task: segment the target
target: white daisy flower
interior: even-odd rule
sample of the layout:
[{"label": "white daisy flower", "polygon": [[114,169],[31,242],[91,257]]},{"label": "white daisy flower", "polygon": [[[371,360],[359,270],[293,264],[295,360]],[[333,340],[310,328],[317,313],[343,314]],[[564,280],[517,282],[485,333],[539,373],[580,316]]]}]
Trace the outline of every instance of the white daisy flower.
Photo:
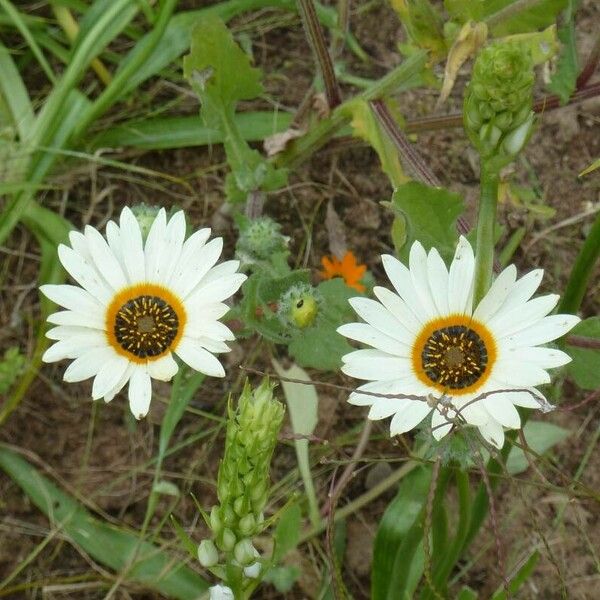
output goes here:
[{"label": "white daisy flower", "polygon": [[[369,382],[360,386],[349,398],[351,404],[370,406],[369,418],[375,420],[393,416],[390,429],[393,436],[416,427],[433,409],[432,422],[433,435],[438,440],[448,433],[457,414],[468,423],[477,426],[485,439],[499,448],[504,444],[504,428],[520,428],[520,418],[515,406],[534,408],[550,408],[545,398],[534,386],[549,383],[550,377],[546,370],[569,363],[570,357],[560,350],[538,346],[563,336],[581,320],[575,315],[548,315],[556,305],[559,297],[553,294],[531,299],[542,279],[543,270],[535,270],[518,279],[515,266],[511,265],[500,273],[481,302],[473,309],[475,257],[469,242],[461,236],[449,271],[435,248],[427,253],[418,241],[411,248],[408,268],[389,254],[382,257],[384,268],[397,293],[375,286],[374,292],[379,301],[361,297],[350,299],[351,306],[366,323],[352,323],[341,326],[337,331],[348,338],[373,346],[344,355],[342,371],[346,374]],[[428,401],[398,397],[379,397],[370,394],[418,396]]]},{"label": "white daisy flower", "polygon": [[238,290],[247,276],[236,272],[240,261],[231,260],[215,266],[224,245],[221,238],[209,240],[210,228],[201,229],[185,240],[186,226],[184,214],[180,211],[167,222],[165,209],[160,210],[151,226],[144,245],[138,222],[130,209],[124,208],[118,222],[108,221],[105,239],[94,227],[87,226],[84,233],[70,232],[71,247],[60,244],[58,254],[63,267],[79,285],[43,285],[40,290],[50,299],[66,309],[48,316],[48,321],[57,326],[48,331],[47,336],[56,342],[43,355],[44,362],[72,359],[64,374],[64,381],[77,382],[93,377],[92,398],[109,401],[129,382],[129,407],[138,420],[148,413],[151,397],[151,378],[168,382],[179,370],[172,353],[195,370],[216,377],[225,376],[224,368],[214,354],[230,350],[225,342],[235,339],[233,333],[218,320],[229,310],[223,301]]}]

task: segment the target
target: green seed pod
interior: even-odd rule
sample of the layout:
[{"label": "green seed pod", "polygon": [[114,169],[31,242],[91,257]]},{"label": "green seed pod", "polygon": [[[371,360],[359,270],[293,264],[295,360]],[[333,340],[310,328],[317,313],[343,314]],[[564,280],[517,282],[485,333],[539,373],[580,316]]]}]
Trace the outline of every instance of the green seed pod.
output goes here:
[{"label": "green seed pod", "polygon": [[278,304],[278,312],[281,319],[295,327],[303,329],[313,324],[319,312],[319,306],[321,299],[317,290],[308,284],[299,284],[291,287],[280,297]]},{"label": "green seed pod", "polygon": [[286,252],[289,238],[281,234],[279,223],[268,217],[261,217],[245,222],[240,228],[240,234],[236,247],[236,255],[243,265],[249,266],[255,264],[263,262],[269,262],[276,253]]},{"label": "green seed pod", "polygon": [[496,42],[483,49],[478,56],[473,69],[472,78],[466,90],[463,113],[465,129],[472,143],[477,149],[484,160],[495,159],[500,167],[512,160],[524,146],[532,130],[533,125],[532,98],[534,79],[533,61],[529,50],[523,45],[511,42]]}]

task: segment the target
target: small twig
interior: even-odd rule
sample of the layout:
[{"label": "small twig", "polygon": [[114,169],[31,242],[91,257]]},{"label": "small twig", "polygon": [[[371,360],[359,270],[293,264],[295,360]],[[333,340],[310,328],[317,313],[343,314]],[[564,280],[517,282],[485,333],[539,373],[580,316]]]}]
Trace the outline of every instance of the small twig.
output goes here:
[{"label": "small twig", "polygon": [[335,508],[338,499],[341,493],[352,476],[367,446],[372,428],[372,421],[366,419],[361,435],[350,461],[344,470],[335,487],[332,479],[332,487],[326,503],[323,507],[321,513],[324,516],[331,515]]},{"label": "small twig", "polygon": [[299,0],[298,4],[307,36],[316,58],[323,80],[327,100],[329,108],[333,109],[341,103],[341,95],[338,83],[335,74],[332,61],[327,48],[323,31],[319,22],[314,5],[313,0]]},{"label": "small twig", "polygon": [[429,539],[433,517],[434,503],[440,471],[441,460],[438,458],[433,465],[431,481],[427,497],[423,533],[424,569],[424,576],[431,591],[438,600],[445,600],[434,585],[431,573],[431,551]]},{"label": "small twig", "polygon": [[594,45],[583,68],[576,81],[576,89],[583,89],[595,71],[600,60],[600,35],[597,35]]},{"label": "small twig", "polygon": [[584,336],[574,335],[570,335],[565,338],[566,344],[572,346],[580,348],[590,349],[594,349],[596,350],[600,349],[600,339],[597,339]]}]

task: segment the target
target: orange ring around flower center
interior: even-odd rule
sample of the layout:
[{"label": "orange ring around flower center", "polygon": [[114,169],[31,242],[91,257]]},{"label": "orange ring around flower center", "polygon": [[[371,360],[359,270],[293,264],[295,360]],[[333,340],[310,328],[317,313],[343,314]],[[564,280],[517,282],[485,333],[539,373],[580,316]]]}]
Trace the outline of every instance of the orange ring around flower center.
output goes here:
[{"label": "orange ring around flower center", "polygon": [[[115,295],[107,308],[105,315],[105,333],[109,344],[119,355],[123,356],[132,362],[143,364],[157,360],[164,356],[177,347],[182,337],[187,319],[185,308],[181,300],[166,287],[150,283],[142,283],[124,288]],[[156,297],[168,304],[177,317],[178,321],[177,331],[173,339],[163,351],[153,356],[140,357],[123,347],[116,337],[115,326],[117,317],[123,306],[142,297]]]},{"label": "orange ring around flower center", "polygon": [[[411,359],[413,370],[419,380],[428,386],[433,387],[443,393],[448,393],[453,396],[459,396],[473,393],[482,387],[489,377],[497,357],[497,347],[494,338],[486,326],[467,315],[453,314],[448,316],[434,319],[425,324],[419,333],[413,345],[411,353]],[[464,327],[475,333],[483,343],[487,352],[487,362],[483,371],[477,380],[470,385],[459,388],[451,388],[447,385],[436,382],[428,376],[423,365],[422,355],[429,340],[438,331],[450,327]]]}]

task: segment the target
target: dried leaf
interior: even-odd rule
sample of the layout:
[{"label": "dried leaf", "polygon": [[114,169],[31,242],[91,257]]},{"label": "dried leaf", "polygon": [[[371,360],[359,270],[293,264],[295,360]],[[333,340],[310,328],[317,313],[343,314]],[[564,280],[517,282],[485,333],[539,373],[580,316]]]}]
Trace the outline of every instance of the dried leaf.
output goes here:
[{"label": "dried leaf", "polygon": [[265,138],[263,145],[263,147],[268,157],[271,157],[285,150],[290,141],[300,137],[306,133],[306,127],[301,127],[292,126],[283,132],[273,134]]},{"label": "dried leaf", "polygon": [[329,247],[331,253],[341,259],[346,254],[347,248],[347,244],[344,225],[334,208],[333,201],[329,201],[327,208],[325,223],[328,235]]},{"label": "dried leaf", "polygon": [[480,47],[485,43],[488,33],[487,25],[483,22],[468,21],[461,29],[449,52],[445,68],[444,79],[440,96],[437,103],[438,107],[448,98],[456,80],[459,71],[461,67],[470,57],[475,55]]}]

